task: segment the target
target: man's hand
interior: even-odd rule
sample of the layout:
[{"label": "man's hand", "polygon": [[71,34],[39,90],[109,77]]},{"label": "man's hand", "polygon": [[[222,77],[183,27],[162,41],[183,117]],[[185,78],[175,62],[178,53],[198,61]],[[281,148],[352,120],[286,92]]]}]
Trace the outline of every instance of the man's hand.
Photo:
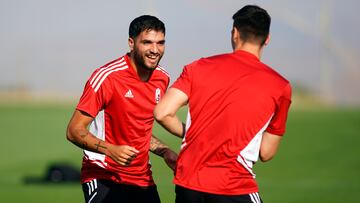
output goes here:
[{"label": "man's hand", "polygon": [[168,148],[167,148],[164,153],[163,156],[165,163],[174,171],[175,171],[177,158],[178,156],[175,152]]},{"label": "man's hand", "polygon": [[111,157],[114,161],[123,166],[128,166],[137,155],[140,152],[133,147],[125,145],[111,145],[108,149],[108,153],[107,155]]}]

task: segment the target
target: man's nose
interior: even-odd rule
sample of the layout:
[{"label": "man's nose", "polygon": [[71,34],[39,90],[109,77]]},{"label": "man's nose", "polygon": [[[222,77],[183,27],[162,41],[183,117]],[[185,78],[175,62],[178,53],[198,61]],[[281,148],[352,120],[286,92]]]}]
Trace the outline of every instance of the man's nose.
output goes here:
[{"label": "man's nose", "polygon": [[153,53],[158,53],[159,50],[157,44],[156,45],[155,43],[151,45],[150,51]]}]

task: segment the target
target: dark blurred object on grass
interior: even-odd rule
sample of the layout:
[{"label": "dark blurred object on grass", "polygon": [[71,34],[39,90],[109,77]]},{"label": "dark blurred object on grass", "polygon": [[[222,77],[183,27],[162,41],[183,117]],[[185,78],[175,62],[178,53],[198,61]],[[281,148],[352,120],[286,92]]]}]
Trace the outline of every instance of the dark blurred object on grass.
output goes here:
[{"label": "dark blurred object on grass", "polygon": [[80,183],[80,171],[76,168],[68,164],[60,163],[56,163],[48,166],[46,173],[43,177],[36,177],[28,176],[24,178],[24,183],[27,184],[33,184],[54,183]]}]

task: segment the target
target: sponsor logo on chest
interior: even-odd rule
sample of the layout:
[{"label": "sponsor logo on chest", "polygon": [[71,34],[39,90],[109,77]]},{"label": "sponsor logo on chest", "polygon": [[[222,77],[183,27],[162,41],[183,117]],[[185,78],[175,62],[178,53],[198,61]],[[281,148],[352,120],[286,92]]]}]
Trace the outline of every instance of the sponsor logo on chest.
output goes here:
[{"label": "sponsor logo on chest", "polygon": [[131,90],[129,89],[124,96],[127,98],[134,98],[134,96]]}]

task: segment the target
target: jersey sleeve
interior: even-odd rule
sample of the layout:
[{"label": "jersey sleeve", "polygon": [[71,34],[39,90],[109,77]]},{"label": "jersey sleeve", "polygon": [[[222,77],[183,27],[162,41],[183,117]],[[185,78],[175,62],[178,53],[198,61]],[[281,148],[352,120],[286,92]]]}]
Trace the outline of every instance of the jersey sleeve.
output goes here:
[{"label": "jersey sleeve", "polygon": [[92,78],[96,76],[95,72],[91,78],[87,81],[84,88],[83,93],[77,106],[76,109],[84,112],[88,114],[93,117],[96,117],[99,111],[103,109],[109,102],[111,98],[112,94],[112,86],[111,81],[107,78],[103,81],[100,82]]},{"label": "jersey sleeve", "polygon": [[286,84],[288,85],[285,87],[282,95],[278,100],[276,104],[276,107],[274,115],[269,125],[266,130],[269,133],[281,136],[285,133],[286,128],[286,124],[288,112],[291,102],[291,88],[290,84]]},{"label": "jersey sleeve", "polygon": [[185,66],[182,73],[181,74],[177,79],[172,85],[171,88],[175,88],[180,90],[185,93],[188,97],[190,97],[191,91],[191,66],[189,65],[187,66]]}]

